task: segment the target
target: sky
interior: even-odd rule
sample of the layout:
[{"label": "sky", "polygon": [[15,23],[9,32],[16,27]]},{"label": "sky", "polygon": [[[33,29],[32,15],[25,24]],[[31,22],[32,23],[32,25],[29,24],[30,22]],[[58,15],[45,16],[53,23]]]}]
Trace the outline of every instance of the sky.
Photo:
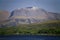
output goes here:
[{"label": "sky", "polygon": [[49,12],[53,12],[60,13],[60,0],[0,0],[0,10],[6,10],[11,12],[12,10],[20,8],[31,7],[38,7],[44,9]]}]

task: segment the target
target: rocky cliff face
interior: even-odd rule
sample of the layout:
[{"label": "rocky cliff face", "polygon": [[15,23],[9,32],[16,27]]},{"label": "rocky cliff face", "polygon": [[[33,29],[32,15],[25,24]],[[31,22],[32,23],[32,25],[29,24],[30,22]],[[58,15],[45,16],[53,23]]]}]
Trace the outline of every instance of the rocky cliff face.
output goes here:
[{"label": "rocky cliff face", "polygon": [[46,21],[51,20],[60,20],[60,14],[58,13],[56,13],[48,12],[43,9],[36,7],[25,7],[27,8],[16,9],[12,11],[10,16],[9,16],[7,21],[9,22],[6,22],[5,20],[5,24],[10,25],[22,24],[26,24],[37,23]]},{"label": "rocky cliff face", "polygon": [[43,9],[35,7],[27,7],[25,8],[17,9],[12,11],[10,17],[11,18],[17,22],[19,24],[27,24],[34,23],[43,22],[49,20],[60,20],[59,16],[60,18],[60,14],[48,12]]},{"label": "rocky cliff face", "polygon": [[42,9],[35,7],[29,7],[25,8],[17,9],[13,11],[12,12],[10,16],[10,18],[14,19],[16,22],[24,24],[25,23],[29,24],[32,23],[36,23],[41,22],[45,20],[48,20],[48,14],[47,16],[48,13],[43,9]]}]

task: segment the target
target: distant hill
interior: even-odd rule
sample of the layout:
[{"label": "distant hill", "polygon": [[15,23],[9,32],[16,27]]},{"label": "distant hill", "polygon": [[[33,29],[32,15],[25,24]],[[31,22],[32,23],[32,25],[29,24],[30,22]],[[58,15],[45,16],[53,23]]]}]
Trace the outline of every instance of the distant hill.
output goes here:
[{"label": "distant hill", "polygon": [[27,8],[22,8],[13,10],[8,18],[8,20],[2,22],[2,24],[11,25],[24,24],[28,24],[37,23],[41,23],[47,21],[48,21],[52,20],[50,21],[55,20],[60,20],[60,13],[56,13],[48,12],[45,10],[41,8],[35,7],[25,7]]},{"label": "distant hill", "polygon": [[9,14],[9,12],[7,11],[0,11],[0,23],[6,20],[8,20]]}]

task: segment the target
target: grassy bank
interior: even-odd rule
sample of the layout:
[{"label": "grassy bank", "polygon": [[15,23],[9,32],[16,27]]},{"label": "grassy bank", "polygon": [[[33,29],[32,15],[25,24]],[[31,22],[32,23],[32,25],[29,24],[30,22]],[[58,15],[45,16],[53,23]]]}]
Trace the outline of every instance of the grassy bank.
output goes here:
[{"label": "grassy bank", "polygon": [[15,34],[19,35],[17,34],[22,35],[27,35],[25,34],[30,35],[60,35],[60,21],[55,21],[51,22],[53,21],[49,21],[47,22],[35,24],[25,24],[23,25],[21,24],[17,26],[8,27],[0,28],[0,35],[17,35]]}]

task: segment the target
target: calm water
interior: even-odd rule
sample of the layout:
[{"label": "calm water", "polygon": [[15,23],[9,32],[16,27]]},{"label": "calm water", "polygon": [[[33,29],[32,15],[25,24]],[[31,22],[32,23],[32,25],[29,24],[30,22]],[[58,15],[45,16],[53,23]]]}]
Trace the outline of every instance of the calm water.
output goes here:
[{"label": "calm water", "polygon": [[47,36],[35,35],[12,35],[14,36],[11,35],[9,36],[0,36],[0,40],[60,40],[60,36]]}]

